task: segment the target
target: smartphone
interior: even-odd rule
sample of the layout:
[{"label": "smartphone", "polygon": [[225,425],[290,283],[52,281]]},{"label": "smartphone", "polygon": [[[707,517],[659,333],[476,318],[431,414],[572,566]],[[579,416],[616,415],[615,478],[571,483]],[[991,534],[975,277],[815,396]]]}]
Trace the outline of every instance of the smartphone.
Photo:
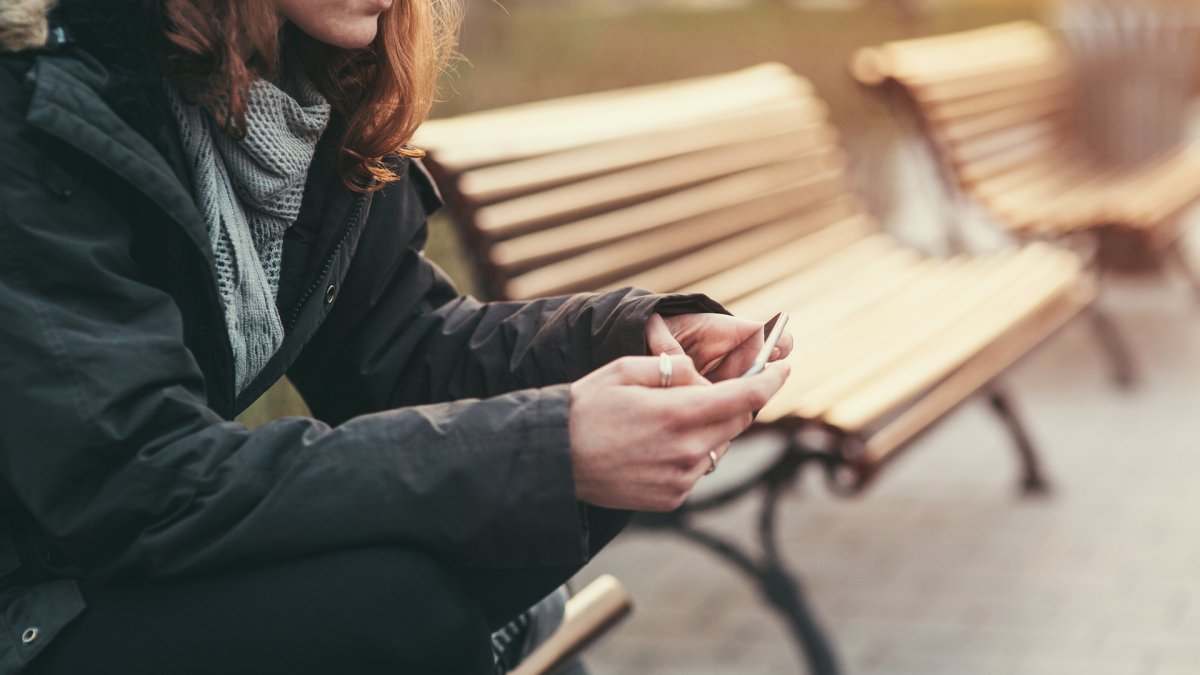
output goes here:
[{"label": "smartphone", "polygon": [[753,363],[741,376],[742,378],[752,376],[762,371],[765,367],[783,332],[789,318],[786,313],[781,312],[775,316],[764,325],[764,333],[766,337],[763,345]]}]

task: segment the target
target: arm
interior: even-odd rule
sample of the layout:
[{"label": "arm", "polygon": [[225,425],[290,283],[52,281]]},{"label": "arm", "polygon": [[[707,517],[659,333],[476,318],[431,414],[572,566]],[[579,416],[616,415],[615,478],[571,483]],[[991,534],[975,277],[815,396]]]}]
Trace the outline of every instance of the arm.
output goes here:
[{"label": "arm", "polygon": [[336,427],[305,419],[284,419],[252,431],[223,419],[206,406],[205,382],[184,342],[179,310],[168,295],[146,283],[131,256],[132,228],[95,177],[105,172],[95,165],[81,165],[82,182],[68,200],[53,197],[39,179],[37,148],[22,134],[0,134],[0,468],[0,479],[35,523],[85,574],[129,572],[160,578],[240,562],[285,558],[338,547],[383,543],[404,544],[428,550],[449,564],[525,565],[579,562],[586,556],[568,452],[569,390],[564,386],[512,393],[492,399],[412,408],[360,417]]},{"label": "arm", "polygon": [[725,312],[719,305],[699,295],[660,296],[636,289],[552,298],[528,302],[482,302],[460,295],[450,280],[421,254],[432,190],[423,175],[411,168],[406,177],[376,195],[365,231],[332,312],[288,374],[318,417],[334,424],[359,414],[412,405],[474,397],[488,397],[515,390],[573,381],[620,356],[647,354],[645,327],[653,313],[672,315],[688,312]]}]

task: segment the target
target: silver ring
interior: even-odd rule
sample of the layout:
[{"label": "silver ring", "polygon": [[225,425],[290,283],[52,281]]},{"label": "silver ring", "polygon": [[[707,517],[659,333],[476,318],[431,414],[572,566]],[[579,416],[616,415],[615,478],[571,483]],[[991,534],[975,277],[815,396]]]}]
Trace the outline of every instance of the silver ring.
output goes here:
[{"label": "silver ring", "polygon": [[671,359],[669,355],[665,352],[660,355],[659,363],[660,387],[666,388],[671,386],[673,370]]},{"label": "silver ring", "polygon": [[718,457],[715,451],[710,450],[709,455],[712,461],[712,464],[708,470],[707,470],[705,475],[713,473],[717,467]]}]

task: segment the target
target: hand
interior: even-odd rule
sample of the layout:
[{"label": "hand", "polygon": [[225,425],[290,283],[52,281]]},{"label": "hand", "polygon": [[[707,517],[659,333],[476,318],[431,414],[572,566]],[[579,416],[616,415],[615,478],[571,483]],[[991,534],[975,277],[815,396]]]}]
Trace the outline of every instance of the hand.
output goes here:
[{"label": "hand", "polygon": [[[664,318],[658,314],[652,315],[646,324],[645,337],[653,355],[664,353],[690,356],[701,374],[714,382],[739,377],[752,363],[764,341],[763,323],[715,313],[698,313],[672,316]],[[768,360],[775,361],[786,357],[792,350],[793,338],[786,328]]]},{"label": "hand", "polygon": [[604,366],[571,385],[569,428],[576,493],[579,500],[602,507],[666,512],[678,507],[713,463],[709,451],[723,457],[731,440],[751,424],[753,411],[760,410],[785,381],[790,368],[784,363],[775,364],[753,377],[712,384],[698,373],[691,359],[681,355],[672,357],[672,387],[660,388],[659,357],[625,357]]}]

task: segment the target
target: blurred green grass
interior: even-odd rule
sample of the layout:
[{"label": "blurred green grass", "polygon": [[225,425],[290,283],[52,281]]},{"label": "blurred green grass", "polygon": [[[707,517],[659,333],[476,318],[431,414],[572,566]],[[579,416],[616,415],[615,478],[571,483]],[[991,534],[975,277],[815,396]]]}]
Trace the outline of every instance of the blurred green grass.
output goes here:
[{"label": "blurred green grass", "polygon": [[[891,0],[873,0],[854,10],[800,10],[777,1],[721,10],[698,10],[675,7],[632,8],[604,3],[562,6],[525,2],[504,8],[491,0],[474,0],[468,8],[460,49],[463,57],[443,79],[443,97],[431,116],[441,117],[542,99],[725,72],[772,60],[783,63],[812,81],[819,95],[829,104],[831,120],[842,132],[856,186],[878,216],[887,210],[891,178],[879,159],[896,134],[887,105],[855,84],[846,71],[850,55],[859,47],[896,39],[949,32],[1026,18],[1039,18],[1046,5],[1035,0],[1015,0],[993,3],[943,3],[905,20]],[[449,217],[439,213],[431,221],[426,256],[441,266],[465,293],[477,291],[468,262]],[[302,398],[284,378],[237,419],[252,427],[279,417],[309,414]]]}]

